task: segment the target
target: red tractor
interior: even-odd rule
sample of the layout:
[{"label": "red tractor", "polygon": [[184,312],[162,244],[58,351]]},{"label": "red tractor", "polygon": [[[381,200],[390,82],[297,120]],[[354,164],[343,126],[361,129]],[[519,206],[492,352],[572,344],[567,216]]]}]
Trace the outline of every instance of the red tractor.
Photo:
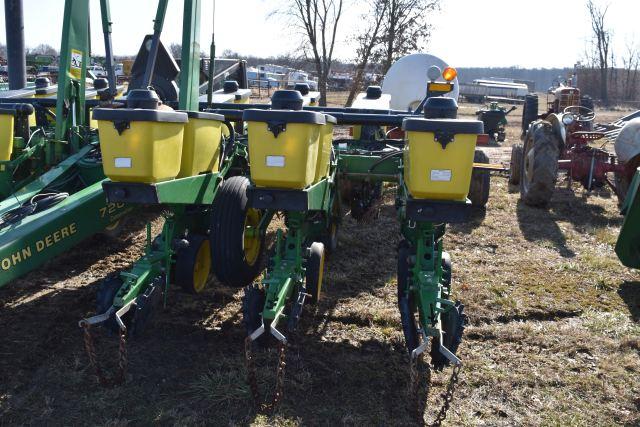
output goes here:
[{"label": "red tractor", "polygon": [[512,149],[510,181],[511,186],[519,186],[523,202],[531,206],[545,207],[550,201],[554,192],[559,170],[566,171],[570,187],[572,181],[579,181],[587,191],[607,186],[611,188],[622,203],[636,168],[640,165],[640,142],[625,154],[622,159],[606,150],[605,145],[611,141],[612,134],[604,129],[594,130],[595,115],[591,98],[581,97],[579,89],[560,85],[553,91],[554,99],[548,103],[548,112],[538,115],[538,95],[527,95],[523,111],[522,136],[523,144],[514,145]]}]

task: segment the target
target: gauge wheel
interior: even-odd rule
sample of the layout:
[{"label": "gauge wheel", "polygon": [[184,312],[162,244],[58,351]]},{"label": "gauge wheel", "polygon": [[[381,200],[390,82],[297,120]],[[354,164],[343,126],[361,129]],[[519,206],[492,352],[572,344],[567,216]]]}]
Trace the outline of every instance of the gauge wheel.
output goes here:
[{"label": "gauge wheel", "polygon": [[248,178],[241,176],[236,176],[225,180],[219,189],[213,204],[212,213],[210,239],[213,271],[220,281],[230,286],[240,287],[250,285],[262,270],[265,250],[265,236],[260,228],[263,215],[262,211],[248,207],[247,190],[250,184]]},{"label": "gauge wheel", "polygon": [[[474,169],[472,173],[470,188],[469,193],[469,197],[474,207],[485,208],[488,201],[490,190],[490,172],[487,170],[478,170]],[[474,163],[482,163],[486,164],[490,162],[488,155],[482,150],[476,150],[474,156]]]},{"label": "gauge wheel", "polygon": [[315,242],[310,247],[310,255],[306,262],[305,277],[306,290],[309,295],[309,303],[313,305],[317,304],[321,296],[323,280],[323,275],[325,256],[325,248],[323,243]]},{"label": "gauge wheel", "polygon": [[185,291],[194,294],[199,294],[204,290],[210,276],[212,262],[210,241],[206,236],[195,234],[187,237],[188,245],[179,250],[176,256],[175,275],[176,284],[180,285]]}]

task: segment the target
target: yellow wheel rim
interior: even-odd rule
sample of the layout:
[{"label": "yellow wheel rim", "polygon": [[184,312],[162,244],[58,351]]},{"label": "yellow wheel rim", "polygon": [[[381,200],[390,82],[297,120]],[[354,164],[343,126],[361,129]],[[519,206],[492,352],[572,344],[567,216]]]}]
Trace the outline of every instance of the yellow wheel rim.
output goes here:
[{"label": "yellow wheel rim", "polygon": [[259,226],[261,218],[261,214],[259,210],[253,209],[248,209],[245,219],[245,224],[243,242],[244,253],[246,262],[251,266],[255,264],[259,256],[261,248],[261,243]]},{"label": "yellow wheel rim", "polygon": [[323,281],[323,272],[324,270],[325,254],[323,250],[322,255],[320,261],[320,265],[318,277],[317,298],[319,300],[320,300]]},{"label": "yellow wheel rim", "polygon": [[209,240],[207,239],[202,242],[196,256],[193,273],[193,288],[196,293],[200,293],[205,287],[210,273],[211,265],[211,252]]},{"label": "yellow wheel rim", "polygon": [[108,225],[108,226],[104,229],[108,231],[112,231],[116,229],[120,224],[120,220],[118,220],[113,223]]}]

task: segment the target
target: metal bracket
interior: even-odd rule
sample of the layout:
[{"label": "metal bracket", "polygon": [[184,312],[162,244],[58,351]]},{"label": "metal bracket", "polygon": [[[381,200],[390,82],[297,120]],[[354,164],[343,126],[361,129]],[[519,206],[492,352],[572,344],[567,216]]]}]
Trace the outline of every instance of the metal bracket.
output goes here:
[{"label": "metal bracket", "polygon": [[78,324],[82,329],[86,325],[92,326],[98,324],[102,323],[108,320],[115,311],[115,307],[111,306],[105,313],[88,318],[80,320]]},{"label": "metal bracket", "polygon": [[86,325],[91,326],[106,322],[111,316],[111,315],[115,313],[115,318],[118,325],[123,332],[126,332],[127,328],[123,321],[122,322],[122,318],[130,309],[137,299],[133,299],[122,307],[116,311],[115,307],[111,306],[105,313],[88,318],[80,320],[78,324],[82,328]]},{"label": "metal bracket", "polygon": [[267,122],[267,127],[269,131],[273,133],[274,137],[277,138],[279,134],[286,131],[286,127],[287,123],[286,122],[278,121],[274,121],[272,122]]},{"label": "metal bracket", "polygon": [[[443,340],[441,329],[439,332],[439,343],[440,341],[439,352],[448,360],[455,366],[462,365],[462,361],[454,354],[442,344]],[[411,352],[411,361],[416,360],[421,354],[425,352],[428,346],[429,342],[429,337],[425,334],[424,330],[420,330],[423,337],[423,343]]]},{"label": "metal bracket", "polygon": [[446,149],[446,146],[454,140],[455,134],[451,132],[443,131],[439,130],[441,131],[436,131],[434,134],[434,138],[436,142],[440,143],[442,147],[442,149]]},{"label": "metal bracket", "polygon": [[122,134],[125,130],[130,129],[130,122],[125,120],[117,120],[113,122],[114,129],[115,128],[119,135],[123,135]]},{"label": "metal bracket", "polygon": [[[282,315],[283,311],[282,308],[276,315],[270,325],[270,333],[278,340],[285,344],[287,343],[287,339],[277,328],[277,324]],[[261,326],[252,333],[249,337],[251,341],[255,341],[257,339],[263,334],[264,334],[265,330],[264,319]]]}]

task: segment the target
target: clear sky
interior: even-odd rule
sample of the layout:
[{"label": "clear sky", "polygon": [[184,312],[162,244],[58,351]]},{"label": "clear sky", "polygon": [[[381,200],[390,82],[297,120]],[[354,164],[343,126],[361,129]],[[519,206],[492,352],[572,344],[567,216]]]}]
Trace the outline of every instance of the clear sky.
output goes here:
[{"label": "clear sky", "polygon": [[[428,50],[455,66],[496,66],[551,67],[572,66],[583,54],[591,30],[584,0],[442,0],[442,10],[431,17],[435,29]],[[216,41],[218,53],[228,48],[241,53],[268,56],[294,52],[299,45],[299,38],[282,18],[270,16],[279,0],[217,0]],[[144,34],[151,33],[157,0],[111,0],[114,51],[116,55],[136,54]],[[24,0],[26,45],[31,48],[43,42],[59,48],[64,0]],[[640,44],[640,0],[599,0],[609,5],[608,24],[613,31],[613,46],[618,55],[622,55],[628,43]],[[337,57],[350,60],[354,52],[348,39],[359,26],[362,1],[346,0],[350,5],[344,19],[336,51]],[[162,39],[165,44],[181,41],[182,1],[171,0]],[[104,53],[101,31],[98,0],[89,0],[92,10],[92,46],[95,53]],[[201,42],[204,50],[208,51],[212,25],[212,0],[203,0]],[[0,42],[6,42],[3,1],[0,5]]]}]

